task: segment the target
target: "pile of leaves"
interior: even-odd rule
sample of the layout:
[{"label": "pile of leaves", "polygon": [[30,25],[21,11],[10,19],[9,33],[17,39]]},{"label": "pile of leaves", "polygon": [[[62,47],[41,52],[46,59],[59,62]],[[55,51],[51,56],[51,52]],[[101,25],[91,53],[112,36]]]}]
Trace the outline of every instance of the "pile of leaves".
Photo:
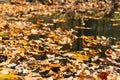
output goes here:
[{"label": "pile of leaves", "polygon": [[[59,19],[53,19],[52,23],[47,23],[45,20],[41,19],[37,19],[34,24],[27,19],[34,18],[36,18],[36,16],[40,15],[44,16],[54,14],[56,11],[61,10],[61,6],[54,6],[40,5],[42,4],[34,5],[36,4],[31,5],[30,3],[22,5],[20,4],[11,5],[10,3],[3,3],[5,4],[0,4],[1,19],[0,20],[0,72],[0,80],[54,80],[103,80],[108,79],[116,80],[120,78],[120,52],[119,48],[120,48],[119,40],[115,38],[109,38],[102,36],[97,36],[96,39],[92,36],[77,36],[78,32],[75,29],[65,30],[60,27],[56,28],[52,31],[51,27],[54,27],[55,23],[60,22],[65,22],[65,18]],[[114,44],[111,44],[111,41],[115,41]],[[82,48],[79,50],[78,46]]]}]

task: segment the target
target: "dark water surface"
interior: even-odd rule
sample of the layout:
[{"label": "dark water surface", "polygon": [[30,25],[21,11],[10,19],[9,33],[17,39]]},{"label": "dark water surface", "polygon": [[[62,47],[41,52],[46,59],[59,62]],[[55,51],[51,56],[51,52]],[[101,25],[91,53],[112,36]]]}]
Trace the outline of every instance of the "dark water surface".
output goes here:
[{"label": "dark water surface", "polygon": [[[79,19],[66,18],[66,22],[60,22],[54,23],[54,26],[50,26],[50,28],[54,30],[55,29],[59,27],[63,29],[65,29],[69,30],[73,28],[74,30],[76,26],[77,26],[88,27],[92,29],[77,30],[79,31],[79,34],[77,35],[81,35],[82,33],[87,36],[93,35],[94,36],[100,36],[113,37],[120,38],[120,27],[119,23],[120,25],[120,20],[116,21],[112,21],[110,18],[96,19],[88,19],[84,21],[86,23],[84,24],[86,25],[82,26],[81,20]],[[52,19],[53,19],[52,17],[48,16],[43,17],[39,16],[39,17],[35,19],[36,18],[32,19],[30,19],[28,20],[34,23],[36,23],[37,19],[42,19],[48,23],[53,23]],[[84,33],[82,32],[83,30],[84,32]]]}]

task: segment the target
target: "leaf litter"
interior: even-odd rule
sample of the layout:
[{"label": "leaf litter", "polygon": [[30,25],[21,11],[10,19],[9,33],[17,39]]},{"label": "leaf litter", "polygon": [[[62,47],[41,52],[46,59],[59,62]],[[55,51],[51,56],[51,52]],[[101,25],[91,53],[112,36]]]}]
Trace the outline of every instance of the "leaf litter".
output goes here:
[{"label": "leaf litter", "polygon": [[[109,42],[110,38],[105,37],[103,36],[99,37],[98,35],[96,39],[95,40],[94,36],[77,36],[72,33],[76,30],[73,29],[69,30],[64,30],[60,28],[56,28],[55,30],[50,29],[49,25],[54,26],[55,23],[61,22],[65,22],[64,18],[53,19],[53,24],[48,23],[43,20],[38,19],[35,24],[31,22],[27,19],[34,18],[38,15],[46,15],[44,16],[50,15],[55,13],[56,11],[57,6],[50,6],[39,4],[41,5],[32,5],[29,3],[27,3],[23,5],[20,4],[16,5],[12,5],[9,3],[3,3],[5,4],[0,4],[0,11],[2,16],[0,22],[1,27],[0,28],[0,67],[1,65],[0,72],[0,80],[107,80],[111,79],[114,80],[119,80],[120,76],[120,68],[119,70],[120,64],[120,54],[118,41],[115,45],[111,45]],[[78,46],[82,46],[82,50],[75,51],[72,49],[75,40],[81,40],[82,45]]]}]

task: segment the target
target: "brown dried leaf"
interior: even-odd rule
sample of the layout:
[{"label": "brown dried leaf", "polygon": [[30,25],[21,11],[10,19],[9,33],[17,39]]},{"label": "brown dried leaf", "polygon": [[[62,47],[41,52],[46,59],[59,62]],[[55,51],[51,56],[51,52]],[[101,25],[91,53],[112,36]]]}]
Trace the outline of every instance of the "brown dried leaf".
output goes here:
[{"label": "brown dried leaf", "polygon": [[97,76],[103,80],[108,78],[107,77],[109,74],[106,72],[102,72]]}]

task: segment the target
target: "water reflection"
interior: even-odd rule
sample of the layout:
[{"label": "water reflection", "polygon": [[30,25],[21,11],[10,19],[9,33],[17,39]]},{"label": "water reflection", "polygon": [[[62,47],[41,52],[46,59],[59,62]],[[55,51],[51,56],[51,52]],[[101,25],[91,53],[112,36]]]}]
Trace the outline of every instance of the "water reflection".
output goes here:
[{"label": "water reflection", "polygon": [[89,19],[91,20],[86,21],[86,26],[88,26],[92,27],[93,31],[94,32],[90,32],[93,33],[90,35],[98,36],[102,36],[111,37],[115,37],[119,38],[120,37],[119,33],[120,35],[120,26],[119,25],[115,26],[112,25],[115,23],[117,23],[115,24],[120,23],[120,21],[114,21],[114,22],[109,19],[93,20]]},{"label": "water reflection", "polygon": [[[83,27],[89,27],[93,29],[89,29],[79,30],[78,33],[79,33],[78,36],[83,35],[82,32],[83,34],[82,30],[83,32],[84,30],[84,35],[91,36],[89,35],[98,36],[102,36],[111,37],[115,37],[119,38],[120,37],[119,33],[120,35],[120,26],[119,25],[117,26],[113,26],[114,23],[120,23],[120,21],[113,21],[115,22],[111,21],[109,20],[111,19],[103,19],[99,20],[89,19],[85,21],[85,24],[87,24]],[[55,29],[57,27],[61,27],[63,29],[68,29],[75,28],[75,26],[81,26],[81,21],[79,20],[70,19],[65,22],[63,23],[56,23],[55,25]]]}]

